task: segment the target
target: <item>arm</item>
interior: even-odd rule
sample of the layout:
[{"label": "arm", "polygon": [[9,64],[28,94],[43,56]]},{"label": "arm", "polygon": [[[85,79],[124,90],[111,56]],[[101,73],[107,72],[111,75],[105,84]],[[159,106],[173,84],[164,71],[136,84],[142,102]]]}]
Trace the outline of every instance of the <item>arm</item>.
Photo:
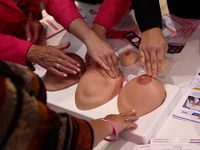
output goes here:
[{"label": "arm", "polygon": [[42,41],[44,37],[45,33],[44,27],[42,25],[39,21],[41,18],[42,20],[42,14],[40,6],[40,1],[38,0],[29,0],[28,3],[24,4],[21,4],[19,3],[18,7],[23,11],[27,18],[26,19],[24,27],[25,33],[25,37],[22,38],[24,38],[28,41],[29,41],[35,44],[40,44]]},{"label": "arm", "polygon": [[[80,64],[76,61],[64,54],[61,50],[65,49],[70,46],[70,43],[57,46],[39,46],[35,45],[30,42],[19,39],[9,35],[1,34],[0,35],[0,42],[1,40],[0,49],[0,59],[3,60],[12,62],[20,64],[25,66],[26,64],[26,60],[27,60],[33,63],[36,63],[55,74],[62,77],[66,77],[68,73],[71,74],[75,74],[80,71],[80,67],[79,69]],[[60,65],[59,70],[55,68],[58,62]]]},{"label": "arm", "polygon": [[143,68],[146,64],[146,68],[149,76],[153,76],[154,77],[159,74],[160,74],[162,69],[163,59],[168,49],[167,41],[165,39],[161,31],[162,26],[161,13],[160,9],[159,2],[158,0],[132,0],[132,3],[134,8],[136,19],[142,33],[142,37],[141,42],[139,49],[140,53],[140,59],[141,65]]},{"label": "arm", "polygon": [[109,44],[99,38],[83,19],[79,12],[78,13],[77,8],[74,2],[75,1],[67,0],[43,0],[46,11],[55,18],[56,21],[61,24],[64,28],[70,32],[79,39],[85,44],[88,50],[88,52],[91,56],[93,60],[106,70],[109,75],[114,78],[118,76],[119,72],[118,69],[117,58]]},{"label": "arm", "polygon": [[[43,104],[46,102],[46,92],[41,79],[32,72],[30,72],[25,68],[21,66],[7,62],[0,61],[1,68],[0,69],[0,80],[1,78],[0,87],[1,91],[0,95],[2,99],[0,104],[1,124],[0,132],[3,138],[3,139],[0,143],[3,143],[0,148],[11,149],[29,149],[30,147],[33,149],[46,149],[44,150],[53,149],[91,149],[107,136],[114,134],[112,126],[107,122],[100,120],[93,120],[89,122],[81,119],[76,118],[70,115],[65,113],[59,114],[51,110]],[[109,115],[105,117],[105,118],[110,120],[115,126],[118,132],[122,131],[124,129],[129,127],[136,128],[137,124],[130,122],[138,119],[135,110],[127,113],[116,115]],[[22,138],[25,134],[27,138]],[[19,140],[15,141],[17,136]],[[16,147],[11,147],[14,145]],[[11,97],[6,96],[10,95]],[[19,96],[12,96],[17,95]],[[1,119],[6,118],[8,119]]]}]

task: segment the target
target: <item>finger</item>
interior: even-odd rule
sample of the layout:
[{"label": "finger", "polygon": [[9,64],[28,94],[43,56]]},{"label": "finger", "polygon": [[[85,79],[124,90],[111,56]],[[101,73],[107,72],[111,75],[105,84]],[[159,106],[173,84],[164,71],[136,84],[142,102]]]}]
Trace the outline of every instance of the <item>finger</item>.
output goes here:
[{"label": "finger", "polygon": [[127,122],[127,125],[126,129],[132,128],[135,129],[139,126],[135,123],[129,122]]},{"label": "finger", "polygon": [[114,79],[114,77],[110,69],[107,64],[107,61],[105,59],[101,60],[100,58],[97,58],[96,62],[111,76],[109,77],[113,77]]},{"label": "finger", "polygon": [[[109,66],[106,68],[110,68],[106,70],[104,69],[111,78],[116,78],[112,71],[111,70],[106,59],[104,58],[102,58],[102,62],[107,66]],[[99,65],[100,65],[100,64],[99,63]]]},{"label": "finger", "polygon": [[109,56],[107,59],[108,65],[112,74],[112,77],[115,78],[117,77],[116,71],[112,60]]},{"label": "finger", "polygon": [[61,51],[60,52],[59,50],[58,55],[61,59],[60,58],[57,62],[62,64],[63,65],[67,67],[70,63],[70,65],[74,65],[73,66],[71,69],[77,68],[75,70],[81,69],[77,67],[80,67],[81,66],[80,63],[72,58],[65,54]]},{"label": "finger", "polygon": [[35,44],[38,44],[40,40],[41,33],[41,29],[40,29],[39,25],[35,24],[37,25],[34,25],[33,29],[33,33],[34,37],[33,35],[33,41],[31,41]]},{"label": "finger", "polygon": [[70,46],[70,42],[67,42],[69,43],[59,45],[57,46],[53,46],[56,48],[60,50],[62,50],[68,48]]},{"label": "finger", "polygon": [[143,50],[141,50],[139,51],[140,55],[140,61],[141,67],[144,67],[145,65],[145,56]]},{"label": "finger", "polygon": [[39,44],[42,43],[43,39],[44,39],[45,35],[46,32],[44,26],[43,28],[43,24],[41,28],[41,33],[39,41]]},{"label": "finger", "polygon": [[59,70],[52,67],[50,69],[46,69],[49,71],[58,76],[63,77],[67,77],[68,75],[67,74],[60,71]]},{"label": "finger", "polygon": [[90,55],[86,53],[85,57],[86,61],[87,68],[89,68],[91,65],[91,60],[92,62]]},{"label": "finger", "polygon": [[158,76],[162,71],[163,61],[165,54],[166,48],[168,51],[168,45],[161,50],[157,52],[157,59],[158,67],[157,70],[158,68],[157,72]]},{"label": "finger", "polygon": [[[81,72],[81,69],[79,68],[75,65],[70,63],[66,63],[64,60],[60,60],[59,63],[59,70],[65,73],[70,74],[78,74],[76,73]],[[56,62],[55,67],[57,64]]]},{"label": "finger", "polygon": [[112,55],[112,58],[114,66],[116,72],[115,76],[118,77],[119,75],[119,71],[118,58],[120,58],[115,55]]},{"label": "finger", "polygon": [[157,63],[157,56],[156,51],[152,51],[150,54],[150,63],[151,67],[152,77],[156,77],[157,75],[157,66],[158,68]]},{"label": "finger", "polygon": [[151,67],[150,61],[150,57],[148,52],[146,52],[144,53],[145,59],[145,63],[148,76],[152,76]]},{"label": "finger", "polygon": [[31,28],[28,24],[26,27],[25,25],[25,30],[27,41],[32,42],[32,39]]},{"label": "finger", "polygon": [[125,121],[132,122],[133,122],[139,119],[139,116],[135,114],[136,115],[127,115],[127,119],[126,117]]}]

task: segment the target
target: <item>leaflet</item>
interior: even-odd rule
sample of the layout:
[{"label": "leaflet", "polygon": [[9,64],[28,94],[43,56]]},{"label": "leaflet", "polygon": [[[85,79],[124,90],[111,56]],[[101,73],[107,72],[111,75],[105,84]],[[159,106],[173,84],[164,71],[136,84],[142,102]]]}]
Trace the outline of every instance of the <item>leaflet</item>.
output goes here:
[{"label": "leaflet", "polygon": [[194,78],[191,84],[186,92],[181,99],[179,104],[175,110],[173,116],[174,117],[178,119],[181,119],[198,123],[200,123],[200,71],[199,71]]},{"label": "leaflet", "polygon": [[150,150],[181,150],[179,149],[184,150],[199,150],[200,148],[200,139],[198,138],[191,139],[181,138],[172,138],[168,139],[166,138],[162,139],[155,138],[151,139]]}]

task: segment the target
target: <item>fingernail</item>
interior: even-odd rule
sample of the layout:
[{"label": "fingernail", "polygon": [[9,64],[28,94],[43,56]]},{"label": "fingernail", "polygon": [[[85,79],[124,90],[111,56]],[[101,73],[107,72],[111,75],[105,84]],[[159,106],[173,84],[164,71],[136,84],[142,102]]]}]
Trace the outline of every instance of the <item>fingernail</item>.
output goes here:
[{"label": "fingernail", "polygon": [[79,64],[76,65],[79,67],[81,67],[81,65]]},{"label": "fingernail", "polygon": [[111,74],[112,78],[116,78],[114,77],[116,76],[112,75]]},{"label": "fingernail", "polygon": [[135,115],[139,117],[139,115],[137,114]]},{"label": "fingernail", "polygon": [[108,71],[111,69],[108,67],[107,70]]},{"label": "fingernail", "polygon": [[27,41],[30,41],[30,38],[27,38]]},{"label": "fingernail", "polygon": [[64,77],[67,77],[67,74],[64,74]]},{"label": "fingernail", "polygon": [[135,108],[134,110],[133,108],[132,112],[136,112]]},{"label": "fingernail", "polygon": [[73,74],[77,74],[77,72],[75,71],[73,71]]},{"label": "fingernail", "polygon": [[148,75],[151,76],[151,72],[149,70]]},{"label": "fingernail", "polygon": [[77,71],[80,72],[81,71],[78,67]]}]

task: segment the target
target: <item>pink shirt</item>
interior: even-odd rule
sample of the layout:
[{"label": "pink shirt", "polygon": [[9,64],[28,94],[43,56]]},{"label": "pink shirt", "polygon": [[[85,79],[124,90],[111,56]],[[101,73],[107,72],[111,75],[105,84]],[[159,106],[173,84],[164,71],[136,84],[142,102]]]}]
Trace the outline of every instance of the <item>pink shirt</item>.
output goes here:
[{"label": "pink shirt", "polygon": [[[107,30],[108,31],[117,23],[119,22],[126,13],[131,5],[131,0],[104,0],[104,1],[100,7],[99,11],[94,21],[95,22],[100,24],[104,26]],[[42,0],[44,3],[45,8],[48,13],[54,17],[56,21],[62,25],[67,31],[69,26],[69,25],[74,19],[78,18],[82,18],[81,14],[78,11],[76,5],[75,6],[74,0]]]},{"label": "pink shirt", "polygon": [[28,42],[14,37],[13,34],[16,33],[20,33],[24,26],[24,21],[26,17],[23,12],[24,11],[33,11],[42,13],[41,12],[40,6],[38,0],[20,0],[17,5],[11,0],[0,0],[0,59],[3,60],[21,64],[26,66],[26,54],[29,48],[32,44],[31,42]]}]

